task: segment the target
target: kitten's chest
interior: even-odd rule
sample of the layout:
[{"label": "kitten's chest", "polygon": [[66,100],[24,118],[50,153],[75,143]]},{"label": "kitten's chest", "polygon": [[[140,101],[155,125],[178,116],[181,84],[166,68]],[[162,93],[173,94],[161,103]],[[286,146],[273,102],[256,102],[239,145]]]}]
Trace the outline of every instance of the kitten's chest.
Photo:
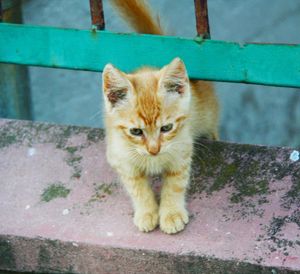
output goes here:
[{"label": "kitten's chest", "polygon": [[163,155],[159,157],[151,157],[147,159],[144,163],[143,167],[144,171],[147,175],[152,176],[161,175],[164,171],[169,170],[177,170],[181,168],[182,163],[180,155],[174,156],[173,157],[167,156],[163,156]]},{"label": "kitten's chest", "polygon": [[158,157],[148,157],[144,163],[143,168],[146,174],[151,176],[153,175],[157,175],[161,174],[164,170],[168,163],[167,159],[166,159],[163,157],[158,156]]}]

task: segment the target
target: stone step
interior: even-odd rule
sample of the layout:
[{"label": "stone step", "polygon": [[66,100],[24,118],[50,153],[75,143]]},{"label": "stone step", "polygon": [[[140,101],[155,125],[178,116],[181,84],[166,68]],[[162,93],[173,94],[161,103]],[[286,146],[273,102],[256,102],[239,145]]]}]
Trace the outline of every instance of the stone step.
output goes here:
[{"label": "stone step", "polygon": [[[103,131],[98,129],[63,126],[23,121],[0,120],[0,271],[51,273],[243,273],[300,273],[300,160],[296,150],[288,148],[280,148],[204,141],[196,148],[188,198],[188,204],[191,220],[184,231],[175,235],[166,235],[158,229],[149,233],[142,233],[137,230],[132,221],[133,212],[129,198],[119,182],[117,177],[106,161],[104,135]],[[153,187],[158,190],[161,184],[157,179]]]}]

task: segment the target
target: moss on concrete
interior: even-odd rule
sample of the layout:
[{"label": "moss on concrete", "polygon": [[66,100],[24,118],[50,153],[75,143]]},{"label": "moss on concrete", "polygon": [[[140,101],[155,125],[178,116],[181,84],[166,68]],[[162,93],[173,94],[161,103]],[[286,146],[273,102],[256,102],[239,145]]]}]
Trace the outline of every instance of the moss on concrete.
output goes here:
[{"label": "moss on concrete", "polygon": [[98,185],[99,184],[94,184],[94,193],[91,197],[88,202],[88,204],[93,202],[100,201],[101,201],[109,195],[113,194],[113,192],[116,187],[116,183],[114,182],[113,182],[109,184],[102,183]]},{"label": "moss on concrete", "polygon": [[292,223],[300,228],[300,161],[294,162],[289,159],[292,149],[286,148],[266,147],[247,145],[207,142],[203,141],[204,147],[201,145],[196,149],[197,153],[194,158],[191,180],[191,185],[190,194],[199,193],[213,196],[215,192],[225,189],[231,204],[228,208],[229,214],[223,216],[227,221],[232,220],[246,219],[251,221],[254,216],[264,218],[265,207],[261,205],[270,202],[268,201],[274,194],[274,190],[283,185],[282,181],[286,180],[287,184],[285,190],[291,182],[290,188],[278,198],[283,208],[286,209],[287,214],[277,216],[276,213],[270,221],[270,225],[261,228],[266,231],[258,240],[268,242],[269,251],[271,253],[276,251],[288,256],[291,249],[298,247],[300,245],[300,241],[287,238],[282,232],[285,226]]},{"label": "moss on concrete", "polygon": [[79,179],[81,176],[82,169],[81,164],[82,156],[75,154],[79,149],[80,148],[74,147],[68,147],[65,149],[68,153],[68,155],[66,159],[65,160],[68,165],[73,169],[71,177],[71,179],[76,178],[74,179]]},{"label": "moss on concrete", "polygon": [[300,208],[300,166],[295,175],[295,173],[291,175],[292,177],[292,185],[289,191],[283,196],[282,201],[282,206],[287,209],[289,209],[294,205]]},{"label": "moss on concrete", "polygon": [[3,124],[0,128],[0,148],[8,147],[12,145],[26,145],[31,146],[38,143],[51,143],[55,144],[57,148],[62,149],[66,147],[67,142],[69,138],[75,135],[83,134],[87,136],[85,145],[87,146],[91,143],[97,142],[104,139],[104,131],[101,129],[94,129],[85,127],[69,126],[62,126],[51,124],[26,121],[12,121],[8,120],[7,122]]},{"label": "moss on concrete", "polygon": [[39,250],[38,261],[40,271],[41,270],[45,270],[47,266],[51,260],[51,255],[49,251],[46,246],[41,246]]},{"label": "moss on concrete", "polygon": [[73,166],[82,160],[82,156],[76,156],[73,154],[71,154],[75,156],[68,158],[66,162],[69,164],[67,165]]},{"label": "moss on concrete", "polygon": [[[191,182],[190,194],[198,192],[206,191],[207,194],[211,194],[226,187],[232,187],[232,193],[230,199],[231,202],[236,203],[242,202],[247,197],[252,197],[256,195],[263,195],[268,193],[269,189],[270,174],[268,172],[264,173],[266,160],[273,161],[276,157],[275,152],[265,147],[259,147],[247,145],[225,144],[220,142],[214,143],[204,142],[204,144],[196,149],[197,154],[194,158],[193,165],[193,178],[201,177],[202,185]],[[261,158],[265,160],[263,161],[257,160]],[[201,149],[203,153],[199,152]]]},{"label": "moss on concrete", "polygon": [[73,154],[78,150],[78,147],[74,146],[69,146],[64,149],[68,152],[68,153]]},{"label": "moss on concrete", "polygon": [[1,132],[0,135],[0,148],[2,148],[8,146],[17,142],[17,138],[16,134],[15,134],[11,132]]},{"label": "moss on concrete", "polygon": [[98,129],[94,129],[90,130],[87,134],[87,140],[91,142],[97,142],[102,139],[103,139],[103,131]]},{"label": "moss on concrete", "polygon": [[43,239],[39,247],[38,253],[37,264],[37,268],[39,273],[72,273],[74,272],[60,271],[59,271],[50,267],[51,264],[55,264],[59,266],[61,265],[61,259],[62,259],[65,252],[60,241],[58,240]]},{"label": "moss on concrete", "polygon": [[[294,202],[292,201],[298,200],[299,202],[300,197],[300,179],[298,178],[296,178],[293,182],[292,186],[289,191],[288,191],[284,197],[287,201]],[[300,203],[298,203],[298,204],[299,205]],[[299,171],[300,173],[300,170]]]},{"label": "moss on concrete", "polygon": [[223,188],[227,183],[231,181],[233,177],[236,173],[238,169],[238,167],[235,163],[231,163],[233,164],[224,165],[221,170],[219,176],[215,179],[213,183],[210,187],[209,190],[210,192],[217,191]]},{"label": "moss on concrete", "polygon": [[[262,181],[257,181],[252,184],[239,184],[239,181],[235,186],[235,191],[230,198],[231,202],[236,203],[243,201],[243,198],[246,197],[250,197],[261,194],[267,194],[268,192],[268,181],[266,180],[260,180]],[[261,201],[260,203],[261,205],[263,200],[259,200]]]},{"label": "moss on concrete", "polygon": [[290,223],[292,223],[300,228],[300,209],[295,209],[292,214],[283,216],[274,216],[270,221],[269,225],[265,226],[264,229],[266,233],[259,236],[257,241],[263,241],[261,240],[267,241],[270,252],[276,252],[280,251],[282,253],[286,256],[290,255],[288,254],[289,250],[299,247],[300,241],[296,239],[292,240],[291,238],[287,239],[285,237],[282,233],[283,228]]},{"label": "moss on concrete", "polygon": [[[82,156],[80,154],[81,149],[88,147],[92,143],[98,142],[104,139],[104,131],[101,129],[95,129],[83,127],[71,126],[61,126],[44,123],[39,123],[24,121],[8,121],[0,127],[0,149],[6,147],[13,145],[33,146],[35,144],[42,144],[47,143],[54,144],[57,149],[61,149],[67,152],[67,156],[65,159],[66,163],[72,168],[72,172],[71,179],[80,179],[82,170],[81,163]],[[68,141],[70,138],[77,135],[86,135],[86,140],[82,142],[79,146],[69,146]]]},{"label": "moss on concrete", "polygon": [[6,240],[5,237],[4,237],[0,235],[0,267],[4,269],[14,269],[16,266],[16,260],[13,248],[12,247],[10,241]]},{"label": "moss on concrete", "polygon": [[51,185],[43,191],[42,195],[41,196],[41,201],[46,202],[48,202],[54,199],[59,198],[66,198],[70,192],[71,190],[67,188],[62,184],[61,183],[57,183]]}]

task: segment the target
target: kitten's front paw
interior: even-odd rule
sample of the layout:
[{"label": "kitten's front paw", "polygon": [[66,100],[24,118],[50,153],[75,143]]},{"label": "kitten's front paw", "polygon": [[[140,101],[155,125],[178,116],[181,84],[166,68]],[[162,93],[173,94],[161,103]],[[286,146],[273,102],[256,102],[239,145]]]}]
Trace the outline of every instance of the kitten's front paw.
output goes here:
[{"label": "kitten's front paw", "polygon": [[160,215],[160,229],[164,232],[168,234],[173,234],[183,230],[186,224],[188,223],[189,219],[187,210],[184,207],[183,209],[179,209],[170,211],[161,212]]},{"label": "kitten's front paw", "polygon": [[149,232],[153,230],[157,227],[158,223],[158,213],[156,212],[136,212],[134,216],[134,223],[138,228],[140,231],[145,232]]}]

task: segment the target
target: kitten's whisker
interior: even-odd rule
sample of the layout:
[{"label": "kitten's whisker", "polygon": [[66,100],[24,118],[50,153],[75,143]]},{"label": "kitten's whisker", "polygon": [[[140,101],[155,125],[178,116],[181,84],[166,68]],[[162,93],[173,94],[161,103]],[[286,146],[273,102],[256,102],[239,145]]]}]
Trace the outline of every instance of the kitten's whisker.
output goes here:
[{"label": "kitten's whisker", "polygon": [[208,147],[200,141],[198,140],[194,140],[194,142],[193,143],[197,145],[199,145],[204,148],[208,150],[209,150],[209,147]]},{"label": "kitten's whisker", "polygon": [[97,111],[95,114],[94,114],[89,117],[89,121],[90,120],[96,119],[97,115],[98,117],[99,115],[102,120],[104,114],[102,110]]},{"label": "kitten's whisker", "polygon": [[[166,149],[167,149],[171,146],[173,145],[180,144],[180,145],[185,144],[190,145],[190,143],[188,142],[181,141],[178,141],[171,143],[167,145]],[[200,150],[196,145],[195,147],[195,143],[197,145],[199,145],[203,148],[204,148],[209,151],[209,148],[203,144],[202,143],[194,142],[193,141],[194,147],[192,148]]]}]

